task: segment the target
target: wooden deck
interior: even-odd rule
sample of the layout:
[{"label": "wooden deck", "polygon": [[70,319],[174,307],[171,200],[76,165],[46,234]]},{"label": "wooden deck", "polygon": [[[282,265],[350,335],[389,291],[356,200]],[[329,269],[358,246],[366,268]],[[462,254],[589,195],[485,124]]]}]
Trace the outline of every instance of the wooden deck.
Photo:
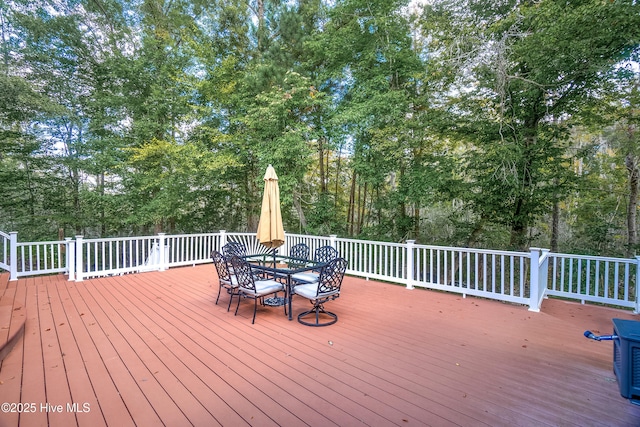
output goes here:
[{"label": "wooden deck", "polygon": [[[326,306],[339,315],[338,324],[323,328],[310,328],[285,318],[282,308],[259,308],[255,325],[251,325],[252,302],[243,300],[237,317],[226,310],[227,295],[216,305],[217,280],[212,264],[68,283],[62,274],[9,281],[7,275],[0,276],[0,310],[3,336],[8,337],[24,324],[24,331],[0,367],[0,401],[23,413],[0,411],[1,426],[213,426],[386,425],[481,426],[640,426],[640,407],[621,397],[612,370],[612,342],[587,340],[582,333],[588,328],[599,334],[611,334],[613,317],[635,319],[629,312],[554,300],[544,301],[542,313],[530,312],[524,307],[420,289],[408,290],[400,286],[346,277],[341,298]],[[308,307],[308,301],[294,298],[294,316]]]}]

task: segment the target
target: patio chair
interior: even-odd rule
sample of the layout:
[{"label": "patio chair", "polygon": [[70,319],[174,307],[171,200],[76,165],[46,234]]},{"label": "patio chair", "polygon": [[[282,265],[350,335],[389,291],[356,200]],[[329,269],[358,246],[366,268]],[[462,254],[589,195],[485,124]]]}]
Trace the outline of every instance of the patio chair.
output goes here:
[{"label": "patio chair", "polygon": [[[312,309],[298,314],[298,321],[304,325],[317,327],[322,326],[327,326],[337,322],[338,316],[334,313],[325,310],[324,304],[339,297],[342,283],[348,262],[342,258],[335,258],[325,266],[321,270],[318,281],[311,283],[297,285],[293,289],[293,293],[301,296],[310,300],[313,305]],[[309,321],[304,319],[313,315],[315,321]],[[323,321],[328,317],[329,321]]]},{"label": "patio chair", "polygon": [[236,255],[242,257],[247,255],[247,250],[245,245],[239,242],[230,241],[223,246],[222,249],[223,254],[229,256]]},{"label": "patio chair", "polygon": [[310,251],[309,246],[304,243],[298,243],[290,248],[289,255],[291,257],[302,259],[309,259],[309,257]]},{"label": "patio chair", "polygon": [[227,310],[228,312],[234,295],[238,295],[238,285],[236,277],[231,274],[228,262],[228,258],[219,252],[214,250],[211,254],[211,256],[217,272],[219,280],[219,288],[218,295],[216,299],[216,304],[217,306],[222,289],[225,288],[230,296]]},{"label": "patio chair", "polygon": [[305,260],[308,260],[310,251],[309,247],[304,243],[298,243],[290,248],[289,255],[290,258],[294,258],[294,260],[290,260],[288,263],[289,268],[297,268],[301,267],[305,265]]},{"label": "patio chair", "polygon": [[[274,280],[260,280],[254,276],[250,264],[245,260],[237,255],[233,255],[230,260],[230,264],[233,269],[233,273],[237,279],[239,296],[235,313],[237,315],[240,302],[242,296],[249,298],[254,299],[254,311],[252,323],[255,323],[258,299],[262,300],[264,296],[277,293],[284,290],[284,285]],[[285,306],[285,315],[286,313],[286,304]]]},{"label": "patio chair", "polygon": [[[314,254],[314,261],[324,263],[328,262],[339,257],[339,254],[337,250],[331,246],[328,245],[317,248]],[[297,283],[310,283],[318,281],[319,273],[317,272],[303,272],[301,273],[297,273],[292,275],[292,279]]]}]

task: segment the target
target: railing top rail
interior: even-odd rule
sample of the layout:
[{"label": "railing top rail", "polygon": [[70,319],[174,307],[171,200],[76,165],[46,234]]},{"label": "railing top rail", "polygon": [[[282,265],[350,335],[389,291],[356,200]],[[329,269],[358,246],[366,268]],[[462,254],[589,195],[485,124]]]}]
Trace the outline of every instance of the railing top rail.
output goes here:
[{"label": "railing top rail", "polygon": [[463,247],[452,247],[435,245],[431,245],[415,244],[414,246],[417,248],[431,249],[452,251],[459,252],[471,252],[476,253],[498,255],[515,256],[530,257],[530,252],[515,251],[495,250],[475,248]]},{"label": "railing top rail", "polygon": [[10,239],[10,235],[7,233],[0,231],[0,236],[6,238],[6,239]]},{"label": "railing top rail", "polygon": [[[454,247],[434,245],[414,244],[414,248],[462,252],[486,254],[512,256],[530,257],[530,252],[497,250],[473,248],[458,247]],[[406,243],[389,242],[343,238],[337,237],[336,241],[362,244],[381,245],[393,247],[406,247]]]},{"label": "railing top rail", "polygon": [[148,235],[146,236],[134,236],[122,237],[100,238],[88,238],[90,239],[83,238],[84,243],[103,242],[126,241],[133,240],[157,239],[158,235]]},{"label": "railing top rail", "polygon": [[549,258],[550,254],[550,252],[546,251],[544,251],[541,255],[539,259],[539,264],[540,266]]},{"label": "railing top rail", "polygon": [[405,247],[406,245],[407,244],[391,242],[387,242],[368,240],[364,240],[345,238],[336,238],[337,241],[354,243],[365,244],[378,245],[382,245],[396,247]]},{"label": "railing top rail", "polygon": [[17,246],[19,247],[30,246],[45,245],[58,244],[64,244],[68,243],[64,240],[54,240],[50,241],[46,241],[26,242],[17,242]]},{"label": "railing top rail", "polygon": [[596,261],[616,262],[633,264],[637,263],[637,260],[632,258],[608,257],[587,255],[556,253],[551,252],[549,255],[551,257],[569,259],[576,259]]},{"label": "railing top rail", "polygon": [[[165,234],[165,237],[170,238],[174,238],[193,237],[198,237],[213,236],[222,234],[219,232],[206,232],[204,233],[193,233],[171,234]],[[240,234],[238,233],[227,233],[230,234]]]}]

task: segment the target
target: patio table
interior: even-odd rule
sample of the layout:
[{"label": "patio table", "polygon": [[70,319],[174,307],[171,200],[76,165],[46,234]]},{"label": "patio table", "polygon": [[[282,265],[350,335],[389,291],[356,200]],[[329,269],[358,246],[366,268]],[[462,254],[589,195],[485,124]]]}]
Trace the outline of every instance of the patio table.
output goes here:
[{"label": "patio table", "polygon": [[285,294],[284,303],[288,305],[288,319],[292,321],[291,304],[291,297],[293,281],[291,277],[294,274],[320,269],[328,263],[320,262],[298,258],[288,256],[268,254],[258,254],[254,255],[249,255],[242,257],[250,263],[253,269],[267,275],[271,276],[276,280],[284,280],[285,288]]}]

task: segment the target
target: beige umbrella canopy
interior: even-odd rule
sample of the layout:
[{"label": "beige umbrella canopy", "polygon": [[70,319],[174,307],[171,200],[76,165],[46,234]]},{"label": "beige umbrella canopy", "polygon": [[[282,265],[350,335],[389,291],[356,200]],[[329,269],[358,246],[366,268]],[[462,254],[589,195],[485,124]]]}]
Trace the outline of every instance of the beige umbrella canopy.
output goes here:
[{"label": "beige umbrella canopy", "polygon": [[274,168],[269,164],[264,177],[265,184],[260,218],[257,230],[257,238],[262,245],[271,248],[276,248],[284,244],[285,239],[280,206],[280,201],[278,179]]}]

